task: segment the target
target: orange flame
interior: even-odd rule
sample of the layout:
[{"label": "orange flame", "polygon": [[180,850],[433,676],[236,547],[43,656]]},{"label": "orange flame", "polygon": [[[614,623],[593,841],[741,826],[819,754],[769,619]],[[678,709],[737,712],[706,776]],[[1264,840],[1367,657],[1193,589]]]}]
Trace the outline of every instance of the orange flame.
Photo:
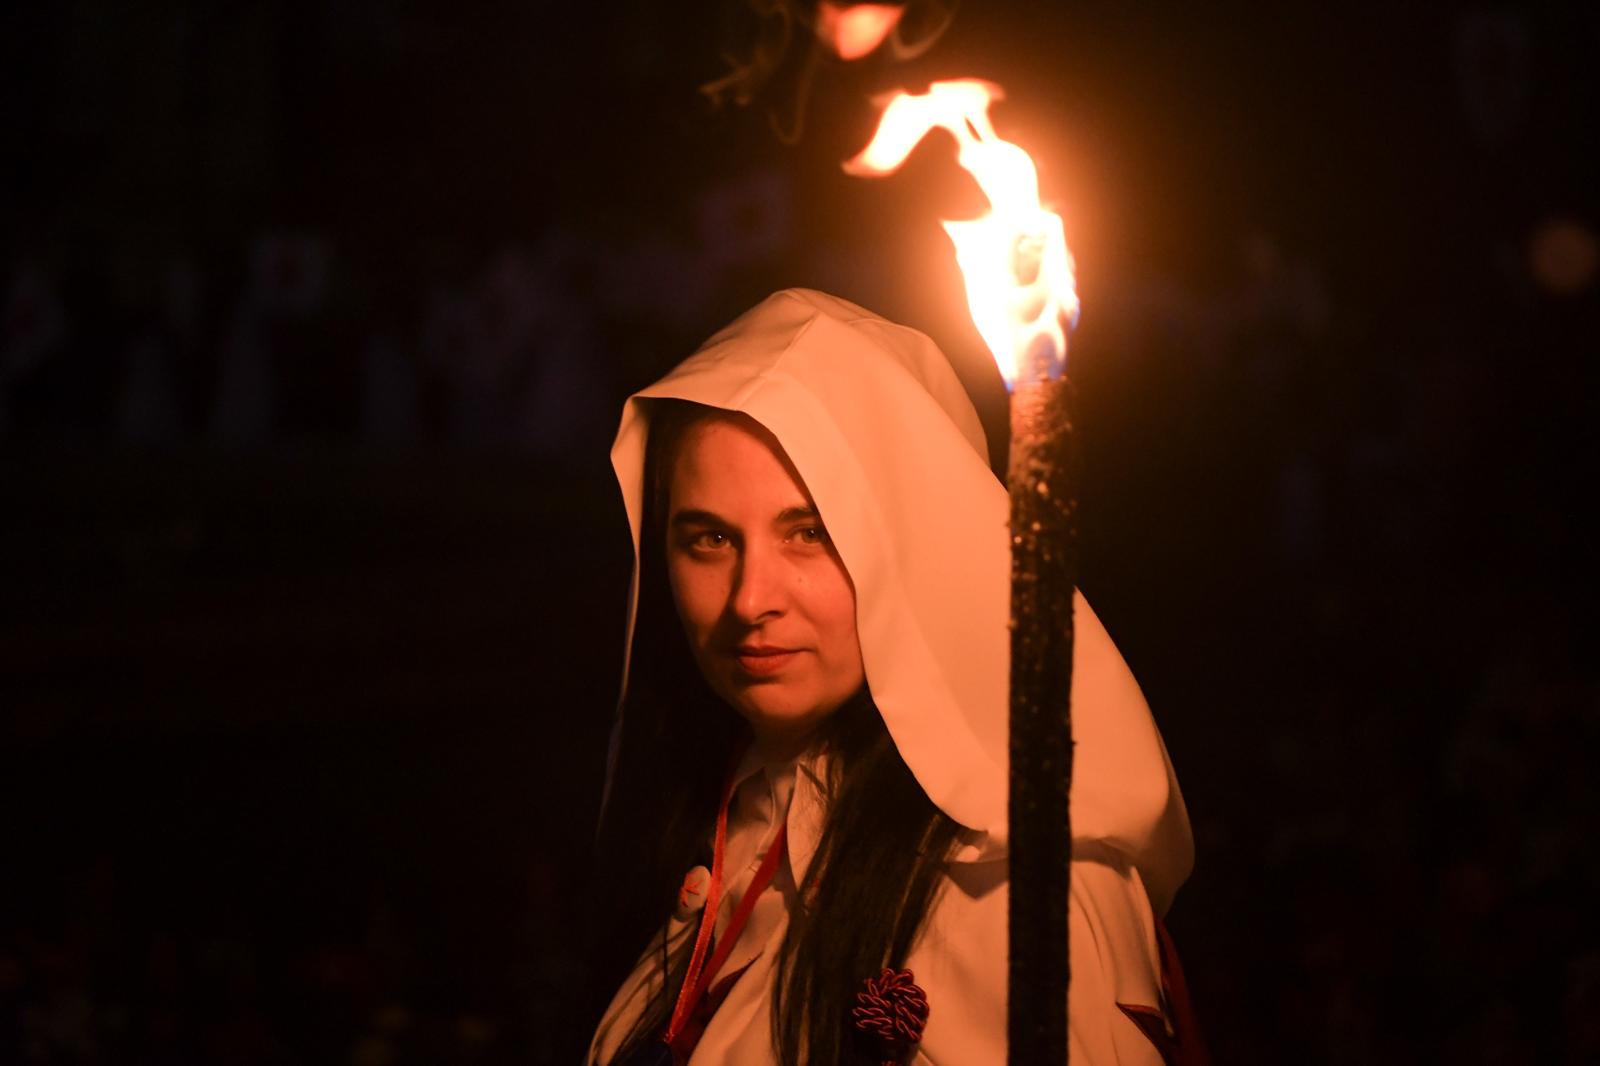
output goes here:
[{"label": "orange flame", "polygon": [[924,94],[897,93],[889,97],[874,137],[860,154],[843,165],[846,172],[859,176],[883,176],[895,172],[926,134],[936,127],[949,131],[958,142],[958,163],[974,177],[992,207],[988,215],[971,221],[944,221],[964,277],[971,317],[1011,389],[1020,377],[1043,372],[1053,377],[1063,371],[1068,346],[1062,320],[1075,323],[1079,312],[1072,258],[1066,246],[1061,217],[1040,205],[1036,168],[1025,150],[998,137],[987,115],[990,104],[1003,96],[999,87],[976,79],[934,82]]},{"label": "orange flame", "polygon": [[859,3],[845,5],[828,0],[823,0],[818,8],[816,34],[842,59],[848,61],[859,59],[873,52],[896,26],[905,12],[902,4]]}]

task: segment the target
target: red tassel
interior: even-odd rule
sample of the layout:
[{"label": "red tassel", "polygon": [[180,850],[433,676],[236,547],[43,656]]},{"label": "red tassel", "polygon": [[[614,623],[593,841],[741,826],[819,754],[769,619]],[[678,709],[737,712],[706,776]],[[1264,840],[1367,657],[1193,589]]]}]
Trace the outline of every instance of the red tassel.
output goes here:
[{"label": "red tassel", "polygon": [[894,970],[885,968],[877,978],[868,978],[863,982],[864,990],[857,994],[852,1014],[856,1028],[873,1042],[875,1052],[881,1059],[884,1066],[898,1066],[921,1040],[929,1012],[929,1006],[925,992],[915,984],[911,970]]}]

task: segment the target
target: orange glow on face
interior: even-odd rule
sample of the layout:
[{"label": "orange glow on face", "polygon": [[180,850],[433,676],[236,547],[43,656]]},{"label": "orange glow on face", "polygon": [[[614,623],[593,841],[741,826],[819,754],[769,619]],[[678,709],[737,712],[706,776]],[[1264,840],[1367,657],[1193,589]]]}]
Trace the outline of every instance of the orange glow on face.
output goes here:
[{"label": "orange glow on face", "polygon": [[936,82],[923,94],[896,93],[889,99],[874,137],[858,156],[844,164],[846,172],[859,176],[883,176],[895,172],[925,135],[936,127],[945,129],[958,141],[958,163],[972,175],[992,206],[989,215],[969,221],[944,221],[964,277],[971,316],[1010,389],[1032,361],[1025,357],[1050,344],[1052,374],[1061,370],[1068,349],[1062,320],[1075,321],[1079,312],[1072,258],[1066,246],[1061,217],[1040,205],[1035,164],[1023,149],[998,137],[987,115],[990,104],[1002,96],[999,87],[976,79]]},{"label": "orange glow on face", "polygon": [[818,9],[816,31],[819,38],[844,60],[857,60],[876,50],[899,22],[904,10],[903,5],[887,4],[842,4],[827,0],[823,0]]},{"label": "orange glow on face", "polygon": [[689,429],[671,465],[666,556],[670,588],[694,658],[711,689],[749,722],[758,749],[768,756],[787,758],[865,683],[856,619],[855,589],[798,472],[771,433],[746,416],[721,413],[704,418]]}]

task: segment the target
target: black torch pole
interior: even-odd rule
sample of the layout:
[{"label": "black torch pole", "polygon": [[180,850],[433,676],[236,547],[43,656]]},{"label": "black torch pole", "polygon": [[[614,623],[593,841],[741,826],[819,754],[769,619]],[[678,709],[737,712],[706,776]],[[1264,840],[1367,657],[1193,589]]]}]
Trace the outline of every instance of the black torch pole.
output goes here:
[{"label": "black torch pole", "polygon": [[1008,472],[1012,542],[1010,696],[1008,1062],[1013,1066],[1055,1066],[1067,1062],[1068,921],[1071,851],[1069,797],[1073,757],[1070,699],[1073,644],[1073,592],[1076,580],[1076,549],[1072,386],[1065,376],[1049,378],[1046,371],[1056,353],[1035,351],[1020,375],[1010,401],[1011,438]]}]

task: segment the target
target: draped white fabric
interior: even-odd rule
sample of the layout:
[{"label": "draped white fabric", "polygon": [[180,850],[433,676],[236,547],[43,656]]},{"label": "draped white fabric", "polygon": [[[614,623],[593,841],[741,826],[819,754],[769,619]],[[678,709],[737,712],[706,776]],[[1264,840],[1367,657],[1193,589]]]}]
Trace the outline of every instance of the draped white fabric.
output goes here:
[{"label": "draped white fabric", "polygon": [[[969,831],[911,963],[932,1004],[919,1062],[1004,1062],[1009,553],[1007,492],[990,470],[980,421],[948,362],[928,337],[826,294],[795,288],[775,294],[725,328],[659,382],[629,398],[612,453],[637,551],[644,501],[644,455],[653,399],[674,398],[745,413],[779,440],[809,490],[857,591],[857,625],[868,685],[896,746],[930,799]],[[1076,755],[1071,801],[1074,835],[1072,1037],[1075,1062],[1146,1062],[1154,1049],[1115,1008],[1116,1001],[1159,1005],[1152,913],[1164,912],[1192,863],[1192,842],[1181,793],[1143,695],[1109,636],[1081,596],[1075,602],[1073,720]],[[761,953],[707,1029],[694,1063],[771,1061],[767,1017],[771,959],[782,929],[744,936]],[[825,819],[826,798],[803,764],[789,806],[791,885],[801,879]],[[595,1050],[609,1049],[651,986],[648,958],[615,1000]]]}]

